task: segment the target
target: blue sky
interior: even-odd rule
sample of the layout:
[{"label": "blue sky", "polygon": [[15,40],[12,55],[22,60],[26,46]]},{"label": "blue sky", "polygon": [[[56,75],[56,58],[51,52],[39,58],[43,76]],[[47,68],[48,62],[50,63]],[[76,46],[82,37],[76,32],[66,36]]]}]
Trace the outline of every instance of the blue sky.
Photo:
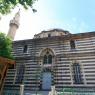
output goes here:
[{"label": "blue sky", "polygon": [[95,0],[44,0],[44,4],[45,4],[43,8],[46,7],[46,10],[50,11],[50,16],[52,12],[52,16],[53,14],[52,19],[53,19],[57,22],[53,24],[55,25],[54,26],[59,28],[63,28],[64,30],[64,28],[68,30],[68,29],[71,30],[72,33],[84,32],[89,31],[94,31],[95,29],[95,21],[94,23],[95,15]]},{"label": "blue sky", "polygon": [[[16,35],[15,40],[29,39],[33,38],[33,35],[39,33],[44,30],[47,30],[55,28],[59,28],[70,31],[70,32],[74,34],[75,33],[79,33],[95,31],[95,20],[94,22],[95,16],[95,0],[39,0],[34,4],[34,8],[38,9],[37,10],[37,13],[33,13],[30,8],[28,11],[27,9],[27,11],[22,8],[20,14],[21,14],[20,21],[20,26],[18,30],[17,31]],[[9,27],[9,21],[13,18],[15,14],[18,10],[18,7],[16,7],[12,12],[12,13],[6,16],[3,16],[0,22],[0,31],[1,31],[7,34]]]}]

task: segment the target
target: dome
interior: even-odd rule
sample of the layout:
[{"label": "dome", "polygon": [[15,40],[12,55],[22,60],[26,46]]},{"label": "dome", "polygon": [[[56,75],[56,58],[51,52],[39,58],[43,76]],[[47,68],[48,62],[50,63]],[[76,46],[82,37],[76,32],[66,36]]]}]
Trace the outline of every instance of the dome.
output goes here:
[{"label": "dome", "polygon": [[34,35],[34,38],[43,38],[47,37],[60,36],[66,35],[70,34],[69,31],[68,31],[61,29],[56,29],[58,28],[55,29],[45,30],[38,34]]}]

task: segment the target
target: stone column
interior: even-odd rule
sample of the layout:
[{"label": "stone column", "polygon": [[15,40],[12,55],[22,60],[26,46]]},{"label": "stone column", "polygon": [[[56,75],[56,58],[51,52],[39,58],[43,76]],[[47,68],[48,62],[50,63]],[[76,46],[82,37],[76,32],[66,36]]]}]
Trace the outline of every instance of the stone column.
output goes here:
[{"label": "stone column", "polygon": [[20,85],[20,95],[24,95],[24,85]]}]

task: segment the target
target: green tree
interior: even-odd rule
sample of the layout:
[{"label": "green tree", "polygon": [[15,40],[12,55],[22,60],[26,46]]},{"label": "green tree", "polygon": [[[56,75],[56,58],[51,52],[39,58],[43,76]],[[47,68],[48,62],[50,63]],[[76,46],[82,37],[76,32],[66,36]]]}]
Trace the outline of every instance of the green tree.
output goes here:
[{"label": "green tree", "polygon": [[13,59],[13,57],[11,53],[12,51],[12,42],[7,36],[6,37],[4,33],[0,33],[0,56],[3,57],[11,59]]},{"label": "green tree", "polygon": [[10,12],[12,8],[13,10],[15,7],[16,6],[20,4],[21,5],[26,9],[29,9],[27,8],[31,7],[34,13],[36,10],[32,8],[35,1],[38,1],[36,0],[0,0],[0,13],[2,14],[6,14]]}]

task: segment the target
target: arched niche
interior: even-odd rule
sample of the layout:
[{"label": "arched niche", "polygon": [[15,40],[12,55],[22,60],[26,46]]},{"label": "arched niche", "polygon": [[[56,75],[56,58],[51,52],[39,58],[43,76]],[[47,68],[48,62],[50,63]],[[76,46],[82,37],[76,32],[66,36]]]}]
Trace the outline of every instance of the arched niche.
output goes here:
[{"label": "arched niche", "polygon": [[40,64],[43,65],[53,65],[55,62],[55,55],[54,51],[50,48],[46,48],[41,51],[39,57],[40,55]]},{"label": "arched niche", "polygon": [[40,81],[40,89],[45,90],[50,90],[51,87],[53,83],[54,77],[53,70],[54,72],[54,66],[56,62],[55,61],[55,54],[53,50],[54,49],[48,48],[44,48],[46,49],[42,49],[39,55],[39,59],[40,57],[39,61],[41,68],[42,72],[41,70],[41,75],[42,77]]}]

